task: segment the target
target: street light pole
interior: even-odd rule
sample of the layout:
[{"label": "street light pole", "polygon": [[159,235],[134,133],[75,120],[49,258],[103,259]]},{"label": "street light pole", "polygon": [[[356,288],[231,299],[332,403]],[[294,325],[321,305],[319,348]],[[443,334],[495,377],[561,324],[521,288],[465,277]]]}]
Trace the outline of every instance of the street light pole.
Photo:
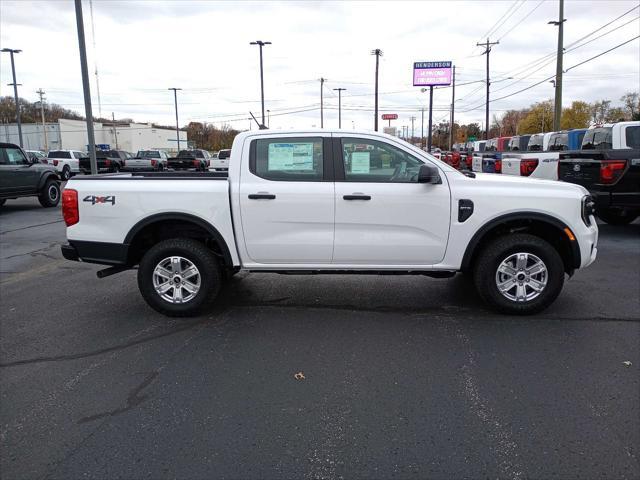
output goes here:
[{"label": "street light pole", "polygon": [[19,100],[17,89],[18,85],[16,81],[16,77],[14,59],[14,54],[21,52],[23,50],[17,49],[4,48],[0,51],[10,53],[11,64],[13,81],[9,86],[13,85],[14,89],[14,93],[16,113],[16,118],[17,126],[18,130],[19,142],[20,147],[23,147],[23,139],[22,135],[21,122]]},{"label": "street light pole", "polygon": [[263,54],[262,49],[264,45],[270,45],[272,42],[259,40],[254,42],[250,42],[250,45],[258,45],[260,54],[260,69],[261,91],[261,99],[262,121],[262,128],[266,127],[265,126],[265,114],[264,95],[264,91],[263,68]]},{"label": "street light pole", "polygon": [[382,49],[376,49],[372,50],[371,54],[376,56],[375,80],[375,97],[374,126],[374,130],[378,132],[378,89],[379,67],[379,59],[383,54]]},{"label": "street light pole", "polygon": [[180,144],[179,125],[178,114],[177,95],[177,91],[183,89],[179,88],[171,87],[172,88],[168,88],[168,90],[173,90],[174,94],[175,115],[176,119],[176,129],[177,143],[177,147],[178,153],[180,150]]},{"label": "street light pole", "polygon": [[90,163],[90,168],[92,175],[98,174],[97,165],[96,152],[94,131],[89,79],[84,28],[81,0],[75,0],[75,7],[78,39],[83,87],[88,143]]},{"label": "street light pole", "polygon": [[337,91],[338,91],[339,105],[339,128],[341,128],[341,92],[346,90],[346,88],[335,88],[332,90]]}]

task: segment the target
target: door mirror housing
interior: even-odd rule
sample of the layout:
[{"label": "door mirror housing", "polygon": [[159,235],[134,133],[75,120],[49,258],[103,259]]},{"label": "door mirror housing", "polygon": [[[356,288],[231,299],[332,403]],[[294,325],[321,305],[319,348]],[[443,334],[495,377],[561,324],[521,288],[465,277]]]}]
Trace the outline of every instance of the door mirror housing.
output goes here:
[{"label": "door mirror housing", "polygon": [[443,183],[440,177],[439,170],[434,166],[425,164],[420,167],[418,175],[418,183],[439,184]]}]

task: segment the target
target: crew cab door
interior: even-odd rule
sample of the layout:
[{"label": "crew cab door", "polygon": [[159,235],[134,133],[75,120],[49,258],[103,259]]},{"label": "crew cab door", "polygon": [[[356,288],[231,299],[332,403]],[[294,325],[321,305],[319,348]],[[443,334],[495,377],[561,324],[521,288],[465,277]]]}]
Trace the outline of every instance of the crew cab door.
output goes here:
[{"label": "crew cab door", "polygon": [[331,134],[315,133],[311,136],[284,135],[276,137],[258,136],[250,140],[248,156],[243,154],[241,176],[239,187],[239,201],[244,243],[248,260],[244,264],[330,264],[332,256],[334,228],[334,189],[331,156]]},{"label": "crew cab door", "polygon": [[0,147],[0,187],[3,194],[8,194],[13,193],[17,194],[22,193],[31,193],[36,191],[38,182],[40,177],[40,173],[37,168],[33,168],[30,162],[21,149],[12,146]]},{"label": "crew cab door", "polygon": [[420,166],[429,161],[420,159],[399,144],[394,144],[363,136],[342,135],[334,140],[336,213],[333,264],[342,264],[374,266],[379,265],[430,265],[440,263],[444,257],[448,240],[450,217],[450,192],[446,177],[441,172],[442,184],[416,183]]}]

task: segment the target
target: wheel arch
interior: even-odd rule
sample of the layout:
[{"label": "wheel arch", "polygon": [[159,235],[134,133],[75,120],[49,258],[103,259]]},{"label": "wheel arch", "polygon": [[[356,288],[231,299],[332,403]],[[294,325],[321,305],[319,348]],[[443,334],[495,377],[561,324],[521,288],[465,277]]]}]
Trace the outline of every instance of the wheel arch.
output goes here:
[{"label": "wheel arch", "polygon": [[473,265],[477,255],[487,243],[498,236],[511,233],[520,232],[530,233],[540,237],[549,242],[559,253],[563,261],[567,274],[572,275],[575,269],[579,268],[581,263],[581,254],[577,239],[571,240],[564,229],[572,230],[565,223],[553,216],[537,212],[516,212],[497,217],[487,222],[474,234],[465,251],[461,266],[461,271],[468,271]]},{"label": "wheel arch", "polygon": [[46,183],[52,177],[55,181],[59,181],[57,173],[55,173],[51,171],[45,171],[41,176],[38,183],[37,187],[37,191],[39,194]]},{"label": "wheel arch", "polygon": [[149,240],[155,241],[159,239],[176,238],[183,237],[200,239],[206,241],[210,240],[212,244],[208,245],[220,256],[226,268],[233,268],[233,261],[230,250],[223,236],[213,225],[201,218],[190,214],[179,212],[169,212],[149,216],[135,224],[126,235],[124,242],[127,247],[127,264],[137,264],[145,250],[145,242]]}]

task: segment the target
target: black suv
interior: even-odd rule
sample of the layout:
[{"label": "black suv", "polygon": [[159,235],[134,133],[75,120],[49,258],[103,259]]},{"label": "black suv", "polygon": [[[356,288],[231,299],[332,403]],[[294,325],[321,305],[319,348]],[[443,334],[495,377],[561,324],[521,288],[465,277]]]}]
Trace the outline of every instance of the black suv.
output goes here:
[{"label": "black suv", "polygon": [[[119,150],[111,150],[107,151],[97,151],[96,154],[97,167],[98,173],[102,173],[109,172],[116,173],[125,167],[126,160],[129,160],[135,157],[131,153]],[[82,172],[86,174],[91,174],[90,157],[82,157],[79,161],[79,167]]]},{"label": "black suv", "polygon": [[4,205],[7,199],[30,196],[37,196],[42,207],[55,207],[60,202],[60,186],[57,174],[53,167],[36,161],[30,160],[26,153],[17,145],[8,143],[0,143],[0,206]]}]

